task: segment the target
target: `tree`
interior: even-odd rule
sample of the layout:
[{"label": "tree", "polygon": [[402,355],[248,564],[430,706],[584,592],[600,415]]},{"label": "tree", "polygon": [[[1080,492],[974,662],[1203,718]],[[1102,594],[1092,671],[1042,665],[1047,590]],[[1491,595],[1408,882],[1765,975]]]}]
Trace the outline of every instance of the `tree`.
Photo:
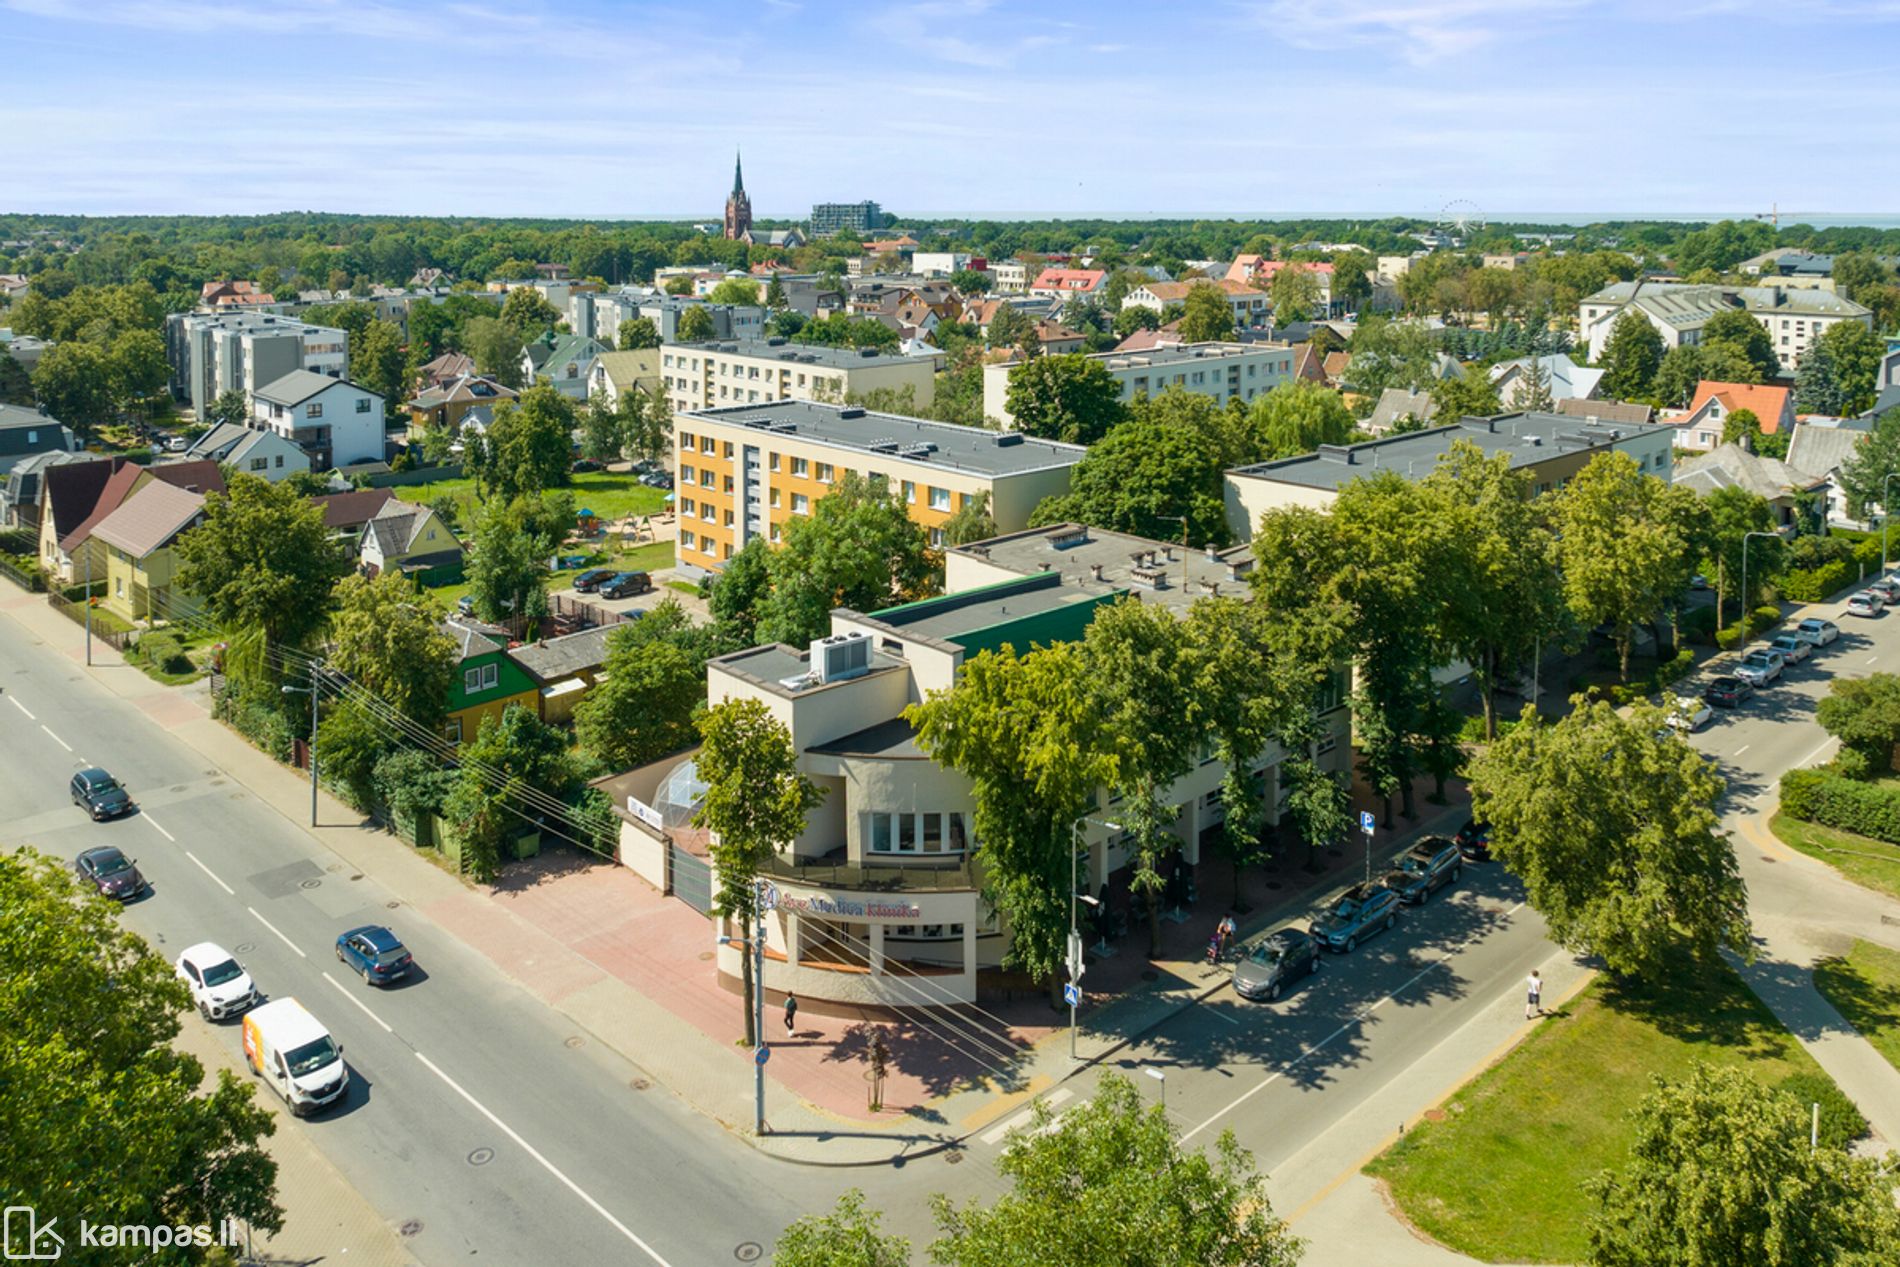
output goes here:
[{"label": "tree", "polygon": [[547,333],[563,320],[563,313],[538,289],[531,286],[516,286],[508,291],[500,309],[499,320],[512,331],[523,344],[531,342]]},{"label": "tree", "polygon": [[[1210,437],[1157,421],[1140,420],[1123,423],[1094,445],[1072,469],[1069,493],[1040,503],[1031,519],[1035,525],[1070,521],[1161,540],[1183,540],[1190,545],[1227,544],[1230,538],[1222,492],[1223,473],[1230,464]],[[1186,518],[1185,530],[1172,520]]]},{"label": "tree", "polygon": [[1309,320],[1322,311],[1322,289],[1318,276],[1309,268],[1296,264],[1289,264],[1276,271],[1269,285],[1269,294],[1273,304],[1273,313],[1276,324],[1283,325]]},{"label": "tree", "polygon": [[1549,371],[1542,357],[1533,355],[1526,359],[1523,370],[1514,389],[1510,403],[1513,410],[1549,412],[1554,409],[1555,403],[1551,387]]},{"label": "tree", "polygon": [[583,456],[596,461],[608,462],[620,458],[625,432],[626,419],[618,409],[609,403],[604,391],[594,391],[580,415],[581,452]]},{"label": "tree", "polygon": [[968,659],[954,685],[905,711],[923,751],[971,780],[977,862],[982,866],[992,905],[1011,933],[1004,963],[1048,984],[1051,1007],[1058,1005],[1070,907],[1069,896],[1078,822],[1112,774],[1112,762],[1103,754],[1100,696],[1090,688],[1083,648],[1073,641],[1032,648],[1019,656],[1012,645]]},{"label": "tree", "polygon": [[1848,415],[1862,412],[1872,407],[1880,363],[1887,349],[1884,341],[1858,322],[1842,321],[1832,324],[1802,355],[1795,382],[1796,410],[1829,415]]},{"label": "tree", "polygon": [[357,574],[345,577],[337,587],[338,610],[332,622],[332,667],[419,724],[433,731],[444,713],[458,660],[456,643],[440,627],[440,609],[432,597],[416,588],[399,570],[386,569],[372,580]]},{"label": "tree", "polygon": [[1887,476],[1900,471],[1900,406],[1885,411],[1876,418],[1872,429],[1841,467],[1841,482],[1846,495],[1849,515],[1866,520],[1877,507],[1883,515],[1887,512]]},{"label": "tree", "polygon": [[230,632],[251,631],[262,635],[268,646],[294,648],[306,645],[328,620],[331,595],[338,580],[349,571],[349,563],[325,526],[321,508],[292,489],[245,474],[235,474],[225,493],[214,492],[206,499],[204,523],[185,532],[177,541],[176,591],[194,596],[212,621]]},{"label": "tree", "polygon": [[1840,741],[1843,750],[1838,761],[1844,771],[1856,777],[1872,777],[1893,771],[1895,746],[1900,743],[1900,676],[1888,673],[1875,673],[1863,678],[1835,678],[1829,683],[1829,693],[1818,705],[1816,716],[1823,728]]},{"label": "tree", "polygon": [[1286,714],[1290,694],[1276,674],[1259,608],[1240,597],[1215,595],[1191,604],[1182,628],[1191,659],[1186,730],[1207,736],[1224,767],[1220,848],[1234,867],[1236,906],[1245,909],[1240,902],[1242,869],[1266,855],[1260,831],[1266,813],[1253,771],[1273,737],[1275,723]]},{"label": "tree", "polygon": [[469,320],[462,334],[463,350],[473,358],[478,372],[509,388],[519,388],[522,381],[522,356],[525,340],[508,324],[496,317],[477,316]]},{"label": "tree", "polygon": [[1209,1151],[1183,1146],[1162,1105],[1148,1103],[1126,1077],[1105,1073],[1093,1098],[1056,1119],[1042,1102],[1035,1104],[1032,1124],[1012,1135],[997,1169],[1013,1186],[990,1207],[957,1206],[941,1195],[932,1203],[943,1236],[930,1247],[932,1260],[946,1267],[992,1267],[997,1264],[1087,1264],[1091,1267],[1295,1267],[1303,1247],[1273,1211],[1251,1157],[1226,1130]]},{"label": "tree", "polygon": [[1714,315],[1704,325],[1701,338],[1703,346],[1721,345],[1747,362],[1756,371],[1754,381],[1776,377],[1781,373],[1781,365],[1771,335],[1761,321],[1743,309],[1727,309]]},{"label": "tree", "polygon": [[672,424],[672,411],[663,395],[657,390],[650,391],[636,388],[622,394],[619,406],[624,451],[638,460],[656,461],[663,457],[671,446]]},{"label": "tree", "polygon": [[712,581],[707,605],[715,625],[726,642],[736,647],[749,647],[755,644],[759,613],[769,592],[772,549],[763,536],[754,536],[730,558]]},{"label": "tree", "polygon": [[1354,428],[1353,416],[1338,392],[1308,380],[1290,380],[1257,398],[1248,408],[1248,424],[1264,441],[1264,453],[1245,459],[1249,461],[1291,457],[1316,451],[1321,444],[1347,444]]},{"label": "tree", "polygon": [[984,331],[988,346],[992,348],[1013,348],[1028,334],[1033,334],[1036,322],[1025,315],[1012,304],[1006,301],[998,301],[997,306]]},{"label": "tree", "polygon": [[[7,1203],[36,1207],[42,1218],[83,1213],[94,1225],[209,1226],[232,1217],[273,1232],[282,1228],[282,1212],[275,1202],[277,1167],[261,1142],[274,1133],[273,1117],[254,1101],[252,1088],[222,1070],[207,1091],[201,1062],[171,1046],[190,998],[166,961],[120,923],[115,901],[82,890],[66,865],[26,847],[0,857],[0,1031],[0,1167]],[[199,1255],[156,1251],[138,1258],[155,1263],[197,1262]],[[66,1244],[77,1261],[102,1261],[81,1248],[69,1225]]]},{"label": "tree", "polygon": [[1634,311],[1625,311],[1613,323],[1598,364],[1607,369],[1602,384],[1608,396],[1618,399],[1628,399],[1647,395],[1663,357],[1663,337],[1646,318]]},{"label": "tree", "polygon": [[518,828],[535,823],[537,800],[529,800],[530,793],[559,800],[570,794],[578,780],[566,733],[541,721],[531,709],[511,703],[498,720],[492,715],[484,716],[476,736],[459,751],[456,779],[443,810],[463,842],[462,866],[472,879],[486,884],[500,871],[503,841]]},{"label": "tree", "polygon": [[661,342],[658,330],[651,318],[642,316],[624,320],[617,326],[618,349],[627,351],[657,349]]},{"label": "tree", "polygon": [[1743,408],[1732,411],[1723,421],[1721,440],[1723,444],[1736,443],[1753,450],[1762,433],[1760,418],[1753,410]]},{"label": "tree", "polygon": [[942,526],[944,545],[954,547],[985,540],[998,535],[998,526],[990,511],[990,494],[986,491],[972,497],[966,497],[962,505]]},{"label": "tree", "polygon": [[571,484],[573,433],[576,426],[575,403],[546,383],[524,390],[516,399],[503,401],[493,407],[491,424],[481,440],[483,455],[477,464],[476,476],[485,493],[503,501]]},{"label": "tree", "polygon": [[390,722],[374,713],[366,702],[355,699],[346,699],[331,707],[322,717],[316,736],[317,757],[323,778],[334,786],[341,785],[347,801],[360,810],[367,811],[374,805],[376,792],[374,773],[378,764],[400,744]]},{"label": "tree", "polygon": [[1009,375],[1006,406],[1018,430],[1035,437],[1092,446],[1125,418],[1120,385],[1103,365],[1080,354],[1041,356],[1016,367]]},{"label": "tree", "polygon": [[706,697],[705,658],[663,634],[658,620],[645,619],[618,627],[609,638],[604,677],[575,708],[576,733],[582,746],[612,771],[639,767],[691,746],[696,734],[693,716]]},{"label": "tree", "polygon": [[170,370],[162,337],[155,330],[133,329],[119,334],[110,345],[109,358],[114,399],[122,403],[140,401],[162,390],[169,380]]},{"label": "tree", "polygon": [[774,271],[771,276],[765,294],[764,303],[767,308],[776,314],[790,310],[790,305],[782,281],[778,273]]},{"label": "tree", "polygon": [[[712,832],[710,851],[718,886],[716,909],[734,938],[744,938],[747,952],[759,917],[757,881],[779,852],[805,831],[808,814],[822,802],[822,791],[799,771],[790,733],[757,699],[733,697],[706,711],[697,724],[703,742],[696,761],[697,775],[707,788],[693,823]],[[745,1044],[755,1046],[753,954],[743,953]]]},{"label": "tree", "polygon": [[1520,724],[1471,762],[1468,770],[1475,816],[1492,826],[1492,851],[1525,885],[1527,902],[1546,918],[1551,938],[1572,951],[1598,956],[1617,975],[1667,971],[1686,954],[1710,955],[1720,948],[1752,956],[1746,889],[1714,807],[1725,787],[1712,762],[1674,735],[1656,736],[1665,719],[1661,710],[1643,704],[1625,718],[1608,701],[1579,699],[1573,711],[1555,724],[1544,723],[1528,707]]},{"label": "tree", "polygon": [[1438,423],[1451,423],[1463,417],[1487,417],[1503,413],[1503,408],[1495,386],[1486,375],[1474,370],[1469,373],[1434,379],[1427,388],[1434,403],[1433,416]]},{"label": "tree", "polygon": [[1126,339],[1138,330],[1158,330],[1161,324],[1160,315],[1153,307],[1138,304],[1121,308],[1116,314],[1111,324],[1113,333],[1121,339]]},{"label": "tree", "polygon": [[376,320],[367,325],[360,336],[353,337],[350,343],[350,376],[359,386],[382,396],[387,414],[404,400],[407,377],[407,361],[400,328],[392,322]]},{"label": "tree", "polygon": [[1701,503],[1707,514],[1707,531],[1702,543],[1707,559],[1701,566],[1716,577],[1716,629],[1722,628],[1725,599],[1739,590],[1746,548],[1749,592],[1740,594],[1740,608],[1745,617],[1763,584],[1782,569],[1786,553],[1778,536],[1773,535],[1777,527],[1775,512],[1765,499],[1740,487],[1724,487],[1709,494]]},{"label": "tree", "polygon": [[969,269],[963,269],[952,273],[949,279],[950,283],[960,295],[967,297],[987,293],[991,288],[992,280],[988,272]]},{"label": "tree", "polygon": [[11,355],[0,356],[0,403],[30,406],[35,403],[30,377],[20,362]]},{"label": "tree", "polygon": [[1372,403],[1386,387],[1399,387],[1409,391],[1430,389],[1438,380],[1437,366],[1439,351],[1429,332],[1415,322],[1376,317],[1362,321],[1354,330],[1350,344],[1351,357],[1345,375],[1345,387]]},{"label": "tree", "polygon": [[1756,366],[1731,342],[1704,345],[1686,344],[1667,350],[1651,384],[1651,395],[1667,407],[1684,408],[1692,400],[1701,382],[1709,381],[1751,384],[1759,383],[1762,377]]},{"label": "tree", "polygon": [[1653,1075],[1653,1089],[1630,1115],[1636,1131],[1627,1164],[1619,1171],[1604,1171],[1587,1188],[1595,1206],[1589,1225],[1588,1267],[1685,1267],[1746,1263],[1769,1267],[1807,1267],[1820,1264],[1866,1267],[1900,1261],[1900,1215],[1895,1209],[1892,1178],[1875,1159],[1856,1157],[1836,1147],[1809,1148],[1809,1108],[1787,1092],[1765,1086],[1745,1067],[1696,1062],[1687,1077],[1675,1082]]},{"label": "tree", "polygon": [[35,395],[47,414],[72,429],[77,436],[88,439],[98,428],[112,421],[116,405],[112,364],[107,350],[93,343],[75,341],[57,344],[45,350],[30,377]]},{"label": "tree", "polygon": [[709,302],[717,304],[748,305],[758,305],[760,295],[759,282],[744,278],[726,278],[713,287],[708,295]]},{"label": "tree", "polygon": [[1184,314],[1179,328],[1183,340],[1189,342],[1217,341],[1231,338],[1234,330],[1234,312],[1224,290],[1218,284],[1198,284],[1190,287],[1184,302]]},{"label": "tree", "polygon": [[1654,619],[1686,586],[1699,557],[1703,510],[1694,492],[1643,472],[1628,453],[1611,452],[1598,455],[1551,500],[1565,602],[1578,623],[1586,628],[1609,624],[1618,648],[1622,679],[1627,682],[1634,626]]},{"label": "tree", "polygon": [[716,328],[710,313],[705,306],[696,304],[689,307],[679,315],[676,325],[676,341],[683,343],[701,342],[715,338]]},{"label": "tree", "polygon": [[773,1267],[910,1267],[910,1242],[902,1237],[880,1233],[878,1213],[864,1209],[864,1194],[857,1188],[843,1193],[831,1214],[804,1216],[788,1227],[777,1240],[772,1257]]},{"label": "tree", "polygon": [[923,529],[910,518],[906,507],[888,491],[851,472],[813,504],[811,515],[790,518],[783,532],[783,546],[769,557],[770,592],[759,609],[758,634],[762,640],[803,645],[829,631],[831,609],[842,606],[865,613],[928,595],[937,589],[937,566]]},{"label": "tree", "polygon": [[523,530],[519,517],[509,505],[492,499],[477,522],[467,569],[468,593],[476,616],[485,621],[501,620],[512,614],[538,616],[546,611],[547,560],[533,536]]}]

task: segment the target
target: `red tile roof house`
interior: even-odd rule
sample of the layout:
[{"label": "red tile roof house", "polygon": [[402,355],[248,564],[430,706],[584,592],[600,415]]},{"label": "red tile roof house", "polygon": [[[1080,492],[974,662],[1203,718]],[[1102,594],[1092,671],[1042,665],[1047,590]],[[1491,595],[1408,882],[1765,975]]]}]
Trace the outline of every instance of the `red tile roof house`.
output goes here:
[{"label": "red tile roof house", "polygon": [[1108,273],[1102,270],[1046,268],[1031,282],[1030,293],[1056,296],[1091,295],[1098,293],[1105,284]]},{"label": "red tile roof house", "polygon": [[89,557],[94,581],[105,579],[106,547],[92,537],[94,529],[128,500],[134,492],[157,482],[198,494],[222,493],[227,488],[217,462],[209,460],[195,460],[173,463],[162,463],[147,467],[126,461],[106,479],[88,514],[60,538],[52,550],[45,549],[46,526],[43,522],[42,554],[65,585],[84,581]]},{"label": "red tile roof house", "polygon": [[1795,423],[1791,388],[1706,380],[1701,382],[1687,411],[1668,421],[1680,429],[1675,447],[1702,452],[1711,451],[1722,443],[1723,426],[1728,415],[1739,409],[1749,409],[1759,418],[1762,434],[1791,434]]}]

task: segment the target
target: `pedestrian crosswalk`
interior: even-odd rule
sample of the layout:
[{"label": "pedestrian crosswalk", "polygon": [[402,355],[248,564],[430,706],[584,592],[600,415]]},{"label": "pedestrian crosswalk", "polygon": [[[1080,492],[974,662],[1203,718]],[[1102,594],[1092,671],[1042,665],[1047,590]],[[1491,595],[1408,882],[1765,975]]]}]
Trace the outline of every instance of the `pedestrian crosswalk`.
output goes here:
[{"label": "pedestrian crosswalk", "polygon": [[[1033,1119],[1033,1108],[1026,1108],[984,1133],[979,1140],[985,1145],[994,1145],[1000,1142],[1011,1132],[1026,1127]],[[1074,1093],[1070,1088],[1062,1087],[1052,1092],[1042,1100],[1052,1111],[1074,1098]],[[1059,1111],[1043,1130],[1053,1129],[1060,1119]]]}]

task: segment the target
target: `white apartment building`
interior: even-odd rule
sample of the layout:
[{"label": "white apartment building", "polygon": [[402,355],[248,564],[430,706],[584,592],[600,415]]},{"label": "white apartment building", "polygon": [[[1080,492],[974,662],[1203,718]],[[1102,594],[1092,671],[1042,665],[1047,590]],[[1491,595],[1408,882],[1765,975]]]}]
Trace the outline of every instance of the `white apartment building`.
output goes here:
[{"label": "white apartment building", "polygon": [[993,291],[997,293],[1022,293],[1027,290],[1030,278],[1029,266],[1018,260],[989,260],[986,270],[991,278]]},{"label": "white apartment building", "polygon": [[1762,324],[1772,338],[1784,374],[1794,374],[1802,353],[1832,325],[1853,320],[1872,329],[1872,310],[1831,291],[1774,285],[1743,287],[1637,281],[1614,283],[1583,299],[1579,306],[1579,328],[1589,345],[1589,360],[1599,361],[1616,320],[1627,311],[1639,314],[1660,332],[1665,348],[1701,343],[1703,327],[1717,312],[1743,310]]},{"label": "white apartment building", "polygon": [[[1124,401],[1144,395],[1157,395],[1170,387],[1210,396],[1223,406],[1230,400],[1249,401],[1292,378],[1294,353],[1288,344],[1261,341],[1250,343],[1209,342],[1169,345],[1142,352],[1090,354],[1089,359],[1101,364],[1121,386]],[[1009,379],[1025,362],[1018,359],[983,366],[984,414],[1011,428],[1014,424],[1007,405]]]},{"label": "white apartment building", "polygon": [[675,413],[785,400],[802,400],[844,403],[848,397],[883,388],[913,388],[916,406],[926,406],[934,399],[934,357],[894,354],[874,350],[793,344],[782,338],[670,345],[663,346],[660,367],[661,385]]},{"label": "white apartment building", "polygon": [[332,378],[344,378],[348,371],[348,336],[345,331],[313,325],[290,317],[250,311],[175,313],[166,319],[165,338],[172,374],[170,386],[175,398],[203,417],[220,393],[237,390],[247,397],[294,370],[306,370]]},{"label": "white apartment building", "polygon": [[387,460],[383,397],[346,380],[332,378],[307,370],[295,370],[253,392],[253,422],[295,443],[311,457],[312,469],[319,471],[364,462]]},{"label": "white apartment building", "polygon": [[1187,282],[1167,281],[1151,281],[1132,288],[1123,299],[1121,308],[1145,307],[1159,314],[1165,312],[1170,305],[1183,304],[1196,286],[1212,287],[1220,291],[1230,307],[1236,328],[1264,325],[1272,309],[1271,299],[1266,292],[1239,281],[1201,279]]},{"label": "white apartment building", "polygon": [[969,267],[973,258],[969,253],[955,252],[918,252],[912,256],[912,272],[924,277],[945,277]]}]

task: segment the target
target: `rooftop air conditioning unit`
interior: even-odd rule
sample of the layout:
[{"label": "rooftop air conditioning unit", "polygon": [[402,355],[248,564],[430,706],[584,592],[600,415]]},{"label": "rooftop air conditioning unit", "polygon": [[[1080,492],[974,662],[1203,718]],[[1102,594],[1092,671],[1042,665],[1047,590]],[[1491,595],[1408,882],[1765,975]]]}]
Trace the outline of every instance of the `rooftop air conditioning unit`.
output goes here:
[{"label": "rooftop air conditioning unit", "polygon": [[838,413],[838,417],[842,419],[859,418],[863,417],[866,411],[862,407],[852,406],[839,409]]},{"label": "rooftop air conditioning unit", "polygon": [[859,631],[819,639],[809,646],[812,671],[821,685],[851,679],[868,673],[870,665],[871,640],[869,634]]}]

